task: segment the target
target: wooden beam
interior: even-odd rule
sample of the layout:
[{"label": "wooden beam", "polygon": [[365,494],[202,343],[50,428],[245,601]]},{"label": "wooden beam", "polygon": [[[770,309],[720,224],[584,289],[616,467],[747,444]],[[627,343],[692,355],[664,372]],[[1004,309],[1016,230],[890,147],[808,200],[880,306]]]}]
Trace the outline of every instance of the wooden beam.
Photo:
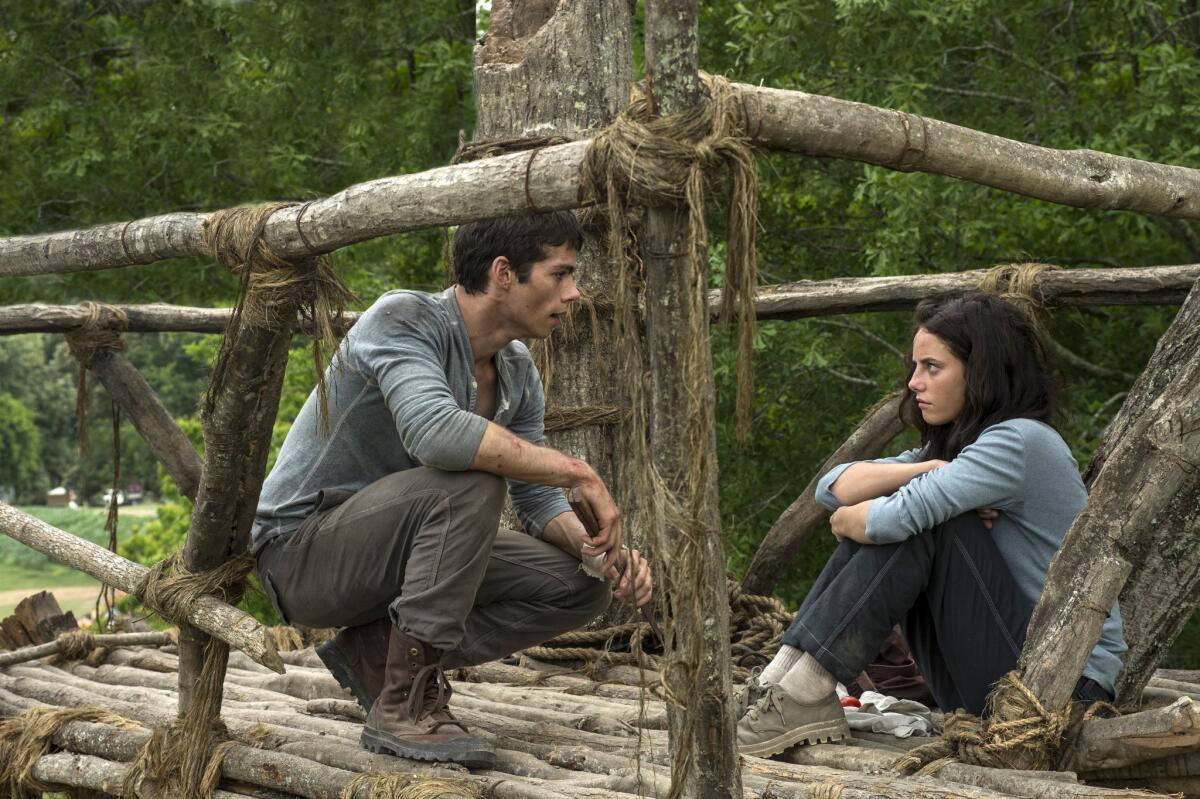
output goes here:
[{"label": "wooden beam", "polygon": [[[862,161],[899,170],[940,174],[1057,203],[1086,208],[1135,211],[1157,215],[1200,219],[1200,170],[1139,160],[1085,149],[1063,150],[1038,146],[899,111],[802,92],[734,84],[745,93],[751,143],[765,149]],[[537,210],[578,208],[590,202],[581,189],[580,170],[589,141],[581,141],[357,184],[326,198],[279,211],[268,222],[263,238],[285,260],[333,250],[379,236]],[[206,254],[203,245],[204,213],[174,213],[80,230],[0,238],[0,277],[90,271]]]},{"label": "wooden beam", "polygon": [[194,502],[203,469],[203,463],[195,448],[167,410],[144,377],[121,351],[99,348],[93,355],[89,364],[90,369],[101,381],[112,398],[117,401],[157,459],[176,483],[181,494]]},{"label": "wooden beam", "polygon": [[[655,563],[669,612],[665,659],[687,664],[675,689],[684,705],[669,704],[670,755],[673,762],[671,796],[741,799],[742,788],[731,695],[729,643],[729,604],[724,574],[725,554],[717,502],[717,463],[712,401],[694,402],[693,396],[713,397],[714,385],[708,329],[707,271],[692,267],[691,227],[686,207],[656,206],[648,209],[641,244],[645,265],[646,345],[650,368],[650,448],[657,471],[680,504],[684,531],[664,518],[652,521]],[[698,71],[697,9],[695,0],[647,0],[645,15],[646,84],[652,96],[651,113],[664,116],[686,112],[703,101]],[[693,468],[696,457],[702,460],[702,468]]]},{"label": "wooden beam", "polygon": [[[841,314],[909,310],[923,299],[951,297],[977,288],[988,270],[974,270],[950,274],[852,278],[805,281],[759,286],[755,301],[757,320],[785,320]],[[1033,284],[1044,301],[1055,307],[1079,307],[1181,303],[1200,276],[1200,264],[1094,269],[1086,268],[1042,271]],[[227,327],[231,310],[227,308],[204,308],[157,304],[116,305],[129,319],[125,332],[173,332],[222,333]],[[36,332],[68,332],[81,326],[89,313],[83,305],[20,304],[0,307],[0,336]],[[720,291],[710,291],[707,299],[711,321],[719,314]],[[358,313],[344,314],[346,330],[358,319]]]},{"label": "wooden beam", "polygon": [[829,469],[839,464],[878,457],[889,443],[904,430],[904,426],[899,417],[900,396],[896,395],[871,410],[852,434],[823,464],[800,495],[774,523],[759,546],[741,584],[742,590],[748,594],[769,595],[807,539],[828,516],[828,511],[815,500],[816,487],[819,480]]},{"label": "wooden beam", "polygon": [[[128,593],[133,593],[149,570],[106,549],[50,525],[5,503],[0,503],[0,532],[53,559]],[[250,615],[211,596],[203,596],[187,616],[190,623],[242,651],[257,662],[279,673],[284,673],[284,668],[267,630]]]}]

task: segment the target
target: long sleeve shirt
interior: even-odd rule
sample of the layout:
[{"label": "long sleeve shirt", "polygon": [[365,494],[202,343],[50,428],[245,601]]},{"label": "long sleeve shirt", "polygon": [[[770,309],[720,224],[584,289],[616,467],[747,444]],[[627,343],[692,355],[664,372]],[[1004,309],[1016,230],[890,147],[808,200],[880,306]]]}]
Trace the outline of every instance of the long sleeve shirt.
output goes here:
[{"label": "long sleeve shirt", "polygon": [[[1072,522],[1087,502],[1087,494],[1068,446],[1054,429],[1040,421],[1019,418],[992,425],[944,467],[917,476],[888,496],[873,499],[867,515],[866,537],[875,544],[896,543],[930,529],[954,517],[981,508],[996,508],[1002,513],[993,523],[992,535],[1020,590],[1035,604],[1043,591],[1048,567]],[[1112,693],[1125,647],[1119,607],[1115,602],[1083,673]],[[816,500],[832,511],[843,505],[830,490],[850,464],[843,464],[831,470],[819,480]],[[869,461],[875,463],[915,463],[924,459],[916,448],[894,457]]]},{"label": "long sleeve shirt", "polygon": [[[391,473],[422,466],[451,471],[466,470],[477,451],[489,421],[473,412],[476,399],[473,350],[452,288],[434,295],[410,291],[393,291],[382,295],[348,332],[326,374],[330,432],[326,437],[318,434],[318,403],[315,393],[310,394],[287,435],[261,493],[251,545],[256,553],[274,537],[290,535],[316,507],[318,492],[329,488],[353,492]],[[526,345],[516,340],[499,351],[494,358],[497,374],[495,422],[534,444],[544,445],[544,398],[539,376]],[[539,537],[549,520],[570,509],[561,489],[512,480],[507,482],[513,506],[527,533]]]}]

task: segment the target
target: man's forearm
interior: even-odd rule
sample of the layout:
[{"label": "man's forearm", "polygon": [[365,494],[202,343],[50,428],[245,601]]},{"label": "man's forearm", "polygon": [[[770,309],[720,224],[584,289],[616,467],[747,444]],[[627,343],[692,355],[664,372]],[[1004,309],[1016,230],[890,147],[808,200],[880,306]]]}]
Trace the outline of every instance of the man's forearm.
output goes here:
[{"label": "man's forearm", "polygon": [[910,464],[855,463],[843,472],[829,489],[844,505],[854,505],[864,501],[890,495],[915,477],[941,465],[941,461],[926,461]]},{"label": "man's forearm", "polygon": [[570,488],[596,477],[595,473],[584,461],[549,447],[539,446],[523,439],[493,422],[489,422],[482,440],[468,468],[487,472],[504,477],[542,485]]}]

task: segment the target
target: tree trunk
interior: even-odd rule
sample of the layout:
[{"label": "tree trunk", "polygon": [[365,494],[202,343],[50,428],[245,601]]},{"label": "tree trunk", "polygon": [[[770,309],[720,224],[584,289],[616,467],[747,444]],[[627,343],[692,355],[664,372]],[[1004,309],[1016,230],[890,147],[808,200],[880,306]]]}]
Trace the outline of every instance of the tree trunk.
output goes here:
[{"label": "tree trunk", "polygon": [[[497,0],[493,3],[490,30],[475,51],[476,142],[556,137],[583,139],[612,122],[627,103],[631,78],[631,24],[628,0]],[[600,353],[612,352],[612,325],[608,316],[594,318],[583,308],[576,308],[567,324],[544,342],[531,342],[541,370],[548,407],[625,405]],[[616,427],[610,424],[579,427],[547,433],[548,443],[588,462],[612,490],[619,506],[625,511],[631,498],[617,495],[614,460]],[[611,296],[614,266],[605,260],[604,230],[586,230],[587,238],[575,276],[584,294]]]},{"label": "tree trunk", "polygon": [[878,457],[886,446],[903,431],[904,426],[899,417],[900,395],[896,394],[872,409],[843,445],[825,461],[802,493],[779,517],[760,544],[741,584],[742,590],[749,594],[769,595],[812,532],[826,519],[828,512],[816,502],[815,495],[818,481],[829,469],[839,464]]},{"label": "tree trunk", "polygon": [[[692,672],[682,679],[695,684],[675,689],[689,706],[670,705],[668,711],[673,777],[672,796],[741,798],[742,790],[732,707],[729,656],[729,605],[725,579],[725,555],[717,504],[717,466],[712,398],[714,390],[707,312],[707,258],[701,271],[691,267],[690,229],[686,208],[654,206],[648,210],[642,248],[646,271],[646,330],[651,377],[650,448],[659,474],[679,501],[687,530],[677,530],[668,519],[654,519],[655,555],[671,613],[665,643],[667,662],[683,657]],[[696,0],[649,0],[646,5],[646,83],[653,96],[652,112],[666,116],[696,106],[702,99],[698,68]],[[688,548],[695,551],[693,571],[676,568]],[[705,432],[697,441],[688,432],[697,428]],[[698,458],[702,468],[694,469],[693,458]],[[694,404],[690,396],[703,398]]]},{"label": "tree trunk", "polygon": [[200,481],[203,464],[193,445],[176,423],[143,376],[121,352],[109,349],[98,349],[90,360],[90,369],[101,381],[112,398],[117,401],[158,460],[176,483],[182,495],[194,501]]},{"label": "tree trunk", "polygon": [[1158,395],[1145,403],[1143,412],[1126,422],[1124,409],[1110,429],[1094,476],[1088,503],[1072,525],[1050,567],[1045,588],[1032,617],[1021,661],[1025,683],[1049,709],[1061,707],[1068,699],[1099,636],[1100,627],[1130,572],[1140,593],[1131,604],[1152,602],[1157,608],[1138,607],[1127,635],[1137,647],[1133,661],[1136,678],[1123,677],[1118,699],[1132,702],[1150,675],[1156,655],[1169,643],[1200,600],[1196,587],[1200,579],[1200,528],[1194,510],[1200,502],[1200,472],[1195,461],[1200,450],[1200,348],[1177,347],[1177,340],[1195,334],[1191,320],[1196,306],[1200,306],[1200,290],[1194,289],[1175,324],[1171,326],[1139,385],[1154,385],[1155,391],[1139,391],[1138,396]]},{"label": "tree trunk", "polygon": [[[1190,490],[1181,486],[1177,495],[1166,500],[1144,534],[1129,544],[1134,571],[1119,596],[1129,651],[1116,685],[1121,704],[1134,705],[1158,663],[1200,603],[1200,519],[1197,515],[1197,468],[1200,464],[1200,446],[1194,445],[1165,455],[1191,471]],[[1200,286],[1198,282],[1163,336],[1144,371],[1131,388],[1121,408],[1106,431],[1103,441],[1085,471],[1085,479],[1095,487],[1120,446],[1144,421],[1161,417],[1162,407],[1155,404],[1184,373],[1199,374],[1196,365],[1200,351]],[[1189,412],[1194,424],[1197,410],[1194,405]]]}]

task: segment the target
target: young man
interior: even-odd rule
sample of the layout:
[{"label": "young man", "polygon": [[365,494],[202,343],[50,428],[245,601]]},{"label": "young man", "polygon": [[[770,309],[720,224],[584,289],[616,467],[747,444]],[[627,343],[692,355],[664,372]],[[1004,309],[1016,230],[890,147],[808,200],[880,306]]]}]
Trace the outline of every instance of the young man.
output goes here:
[{"label": "young man", "polygon": [[[468,733],[446,708],[451,691],[442,668],[487,662],[589,622],[607,606],[611,594],[639,606],[650,600],[652,585],[648,565],[636,552],[621,548],[620,514],[603,482],[587,463],[544,445],[544,399],[539,377],[522,338],[547,338],[579,295],[573,275],[583,239],[573,214],[561,212],[464,224],[454,238],[456,285],[437,295],[395,290],[381,296],[348,333],[327,373],[330,433],[317,434],[318,402],[311,394],[291,429],[263,489],[252,539],[260,581],[277,610],[288,622],[346,628],[317,651],[333,674],[369,711],[362,737],[364,747],[407,757],[487,767],[494,759],[489,745]],[[600,529],[590,538],[563,495],[563,487],[591,508]],[[579,568],[584,557],[604,557],[604,573],[617,584],[614,592]],[[524,533],[499,528],[506,483]]]}]

